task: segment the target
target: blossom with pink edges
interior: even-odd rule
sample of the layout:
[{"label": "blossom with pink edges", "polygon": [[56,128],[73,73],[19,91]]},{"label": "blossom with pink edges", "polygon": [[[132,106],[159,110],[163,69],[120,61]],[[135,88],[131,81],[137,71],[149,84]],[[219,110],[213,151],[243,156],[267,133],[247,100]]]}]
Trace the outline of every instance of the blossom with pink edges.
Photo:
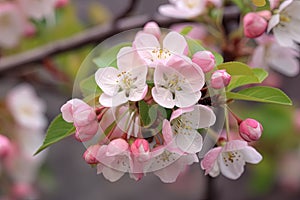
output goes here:
[{"label": "blossom with pink edges", "polygon": [[173,112],[171,116],[170,121],[164,119],[162,133],[163,133],[166,144],[170,145],[171,147],[180,149],[182,152],[191,153],[196,153],[201,151],[203,143],[203,139],[197,130],[203,128],[207,128],[213,125],[216,121],[216,117],[213,111],[208,106],[197,105],[192,107],[179,109]]},{"label": "blossom with pink edges", "polygon": [[241,176],[244,171],[244,166],[246,163],[257,164],[262,160],[262,156],[252,147],[248,146],[247,142],[238,140],[233,140],[228,142],[223,146],[217,147],[210,150],[206,154],[201,162],[201,167],[205,172],[206,176],[208,174],[213,177],[217,176],[221,173],[226,177],[233,180],[237,179]]},{"label": "blossom with pink edges", "polygon": [[201,92],[200,91],[203,86],[205,81],[203,72],[199,67],[192,63],[180,58],[174,57],[170,60],[164,65],[161,64],[157,66],[154,72],[154,81],[155,87],[152,88],[152,93],[154,101],[160,105],[166,108],[173,108],[174,106],[181,107],[188,107],[193,105],[197,103],[201,96]]},{"label": "blossom with pink edges", "polygon": [[188,60],[190,59],[184,55],[185,52],[187,47],[187,43],[184,37],[178,33],[176,32],[170,32],[165,36],[161,45],[159,41],[154,35],[145,33],[141,33],[137,34],[133,43],[133,46],[142,59],[151,67],[155,67],[159,64],[163,63],[163,64],[167,62],[175,56],[176,57],[181,57]]},{"label": "blossom with pink edges", "polygon": [[99,99],[100,104],[107,107],[112,107],[127,103],[129,101],[138,101],[143,99],[148,91],[148,87],[146,83],[147,70],[147,66],[139,59],[137,53],[133,48],[129,47],[125,47],[120,50],[117,56],[117,62],[118,68],[111,67],[101,68],[96,72],[95,77],[96,82],[103,92]]},{"label": "blossom with pink edges", "polygon": [[255,49],[250,59],[249,64],[254,67],[259,67],[267,69],[271,68],[287,76],[296,76],[299,72],[299,63],[298,61],[299,51],[295,49],[288,47],[281,46],[274,38],[273,36],[263,35],[256,39],[258,45]]}]

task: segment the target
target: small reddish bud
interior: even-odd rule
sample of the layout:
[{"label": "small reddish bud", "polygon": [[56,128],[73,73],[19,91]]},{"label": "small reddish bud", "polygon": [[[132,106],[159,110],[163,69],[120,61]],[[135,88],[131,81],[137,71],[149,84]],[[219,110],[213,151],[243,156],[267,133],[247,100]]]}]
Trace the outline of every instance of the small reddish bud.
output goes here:
[{"label": "small reddish bud", "polygon": [[6,157],[9,153],[11,149],[11,143],[10,141],[6,136],[0,135],[0,159]]},{"label": "small reddish bud", "polygon": [[204,73],[206,73],[210,71],[214,68],[215,64],[215,58],[213,54],[211,52],[207,51],[199,51],[195,53],[192,58],[192,61],[196,64],[202,69]]},{"label": "small reddish bud", "polygon": [[131,148],[131,152],[132,152],[134,156],[138,157],[140,161],[144,161],[148,159],[149,157],[149,155],[150,149],[148,141],[144,139],[136,139],[133,143],[130,148]]},{"label": "small reddish bud", "polygon": [[85,163],[92,164],[96,164],[100,162],[96,159],[96,157],[97,153],[100,147],[100,145],[96,144],[97,145],[93,145],[89,147],[88,148],[83,155],[83,159],[87,162]]},{"label": "small reddish bud", "polygon": [[157,23],[152,21],[150,22],[148,22],[144,27],[143,31],[146,33],[154,35],[157,39],[159,39],[161,35],[161,32],[159,27]]},{"label": "small reddish bud", "polygon": [[244,33],[246,37],[251,38],[255,38],[260,36],[266,31],[268,24],[268,23],[265,18],[256,13],[249,13],[245,15],[243,20],[244,26]]},{"label": "small reddish bud", "polygon": [[245,141],[249,142],[256,141],[261,137],[263,129],[262,125],[257,121],[253,119],[248,118],[248,119],[242,121],[239,126],[239,131],[240,135]]},{"label": "small reddish bud", "polygon": [[229,84],[231,79],[231,75],[226,72],[226,70],[219,70],[215,71],[212,75],[211,80],[211,84],[212,88],[216,89],[220,89],[225,87]]}]

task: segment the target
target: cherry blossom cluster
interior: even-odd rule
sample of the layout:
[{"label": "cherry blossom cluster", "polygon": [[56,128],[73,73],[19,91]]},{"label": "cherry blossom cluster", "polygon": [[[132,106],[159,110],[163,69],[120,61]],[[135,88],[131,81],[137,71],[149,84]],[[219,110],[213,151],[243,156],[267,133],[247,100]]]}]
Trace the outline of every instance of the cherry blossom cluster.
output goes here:
[{"label": "cherry blossom cluster", "polygon": [[47,121],[44,114],[45,110],[45,103],[36,94],[33,88],[28,84],[20,84],[11,90],[8,94],[5,103],[7,108],[6,112],[1,109],[0,113],[5,121],[0,120],[2,125],[0,135],[0,180],[1,188],[7,188],[4,190],[0,190],[0,199],[36,199],[38,196],[38,191],[36,187],[36,183],[39,170],[45,159],[47,152],[46,152],[34,157],[33,155],[36,149],[43,140],[44,134],[44,129],[47,124]]},{"label": "cherry blossom cluster", "polygon": [[[203,103],[205,99],[210,99],[209,89],[220,91],[230,83],[231,77],[225,70],[215,70],[216,61],[213,53],[205,50],[191,54],[186,38],[177,32],[161,33],[160,29],[156,23],[150,21],[141,32],[137,33],[131,46],[127,46],[120,49],[116,57],[116,66],[108,66],[98,69],[95,74],[95,81],[102,92],[99,98],[99,102],[93,107],[81,100],[76,98],[69,101],[61,107],[62,116],[65,121],[73,124],[75,128],[75,138],[86,145],[87,149],[83,156],[86,163],[97,167],[97,174],[102,173],[105,178],[112,182],[120,179],[126,172],[132,179],[139,180],[148,173],[152,172],[164,182],[169,183],[174,182],[180,173],[188,166],[199,161],[197,154],[201,151],[204,143],[201,131],[205,132],[216,123],[216,116],[211,102]],[[258,163],[262,158],[258,152],[245,141],[257,141],[262,133],[262,127],[256,120],[248,119],[243,121],[239,120],[241,138],[237,140],[224,140],[219,147],[208,152],[201,163],[201,167],[212,176],[218,175],[220,171],[229,178],[235,179],[239,177],[243,171],[245,162]]]},{"label": "cherry blossom cluster", "polygon": [[36,28],[33,21],[37,21],[46,20],[48,24],[53,24],[55,20],[55,9],[65,6],[68,2],[68,0],[13,0],[2,0],[0,3],[0,48],[12,48],[17,46],[22,36],[33,36],[36,32]]}]

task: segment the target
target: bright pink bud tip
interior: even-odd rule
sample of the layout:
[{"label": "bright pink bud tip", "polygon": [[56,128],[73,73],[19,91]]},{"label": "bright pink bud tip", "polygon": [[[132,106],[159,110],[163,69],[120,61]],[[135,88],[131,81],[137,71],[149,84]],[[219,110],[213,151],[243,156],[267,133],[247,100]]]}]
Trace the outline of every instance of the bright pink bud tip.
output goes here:
[{"label": "bright pink bud tip", "polygon": [[216,89],[220,89],[225,87],[229,84],[231,79],[231,75],[226,72],[226,70],[219,70],[215,71],[212,75],[211,80],[211,84],[212,88]]},{"label": "bright pink bud tip", "polygon": [[9,153],[11,149],[11,143],[7,137],[2,135],[0,135],[0,159],[6,157]]},{"label": "bright pink bud tip", "polygon": [[150,150],[148,141],[144,139],[136,139],[133,144],[132,144],[130,148],[133,155],[139,158],[140,161],[144,161],[148,159],[149,158],[149,154]]},{"label": "bright pink bud tip", "polygon": [[96,164],[100,162],[96,159],[96,157],[97,153],[100,147],[100,145],[96,144],[98,145],[94,145],[90,146],[85,152],[84,151],[83,158],[86,162],[86,163],[91,164]]},{"label": "bright pink bud tip", "polygon": [[144,27],[144,29],[143,29],[145,33],[151,34],[155,36],[158,40],[160,38],[161,34],[160,28],[159,27],[157,23],[155,22],[148,22]]},{"label": "bright pink bud tip", "polygon": [[65,7],[68,3],[69,5],[69,0],[57,0],[55,6],[56,8],[60,8]]},{"label": "bright pink bud tip", "polygon": [[16,183],[12,188],[12,194],[15,199],[36,199],[36,192],[33,187],[29,184],[25,183]]},{"label": "bright pink bud tip", "polygon": [[196,64],[202,69],[204,73],[211,71],[214,68],[215,64],[215,58],[213,54],[211,52],[207,51],[200,51],[196,53],[195,53],[192,58],[192,61]]},{"label": "bright pink bud tip", "polygon": [[243,121],[242,121],[239,127],[240,136],[246,141],[249,142],[256,141],[261,137],[263,129],[262,125],[257,121],[249,118]]},{"label": "bright pink bud tip", "polygon": [[265,18],[255,13],[249,13],[245,15],[243,20],[244,24],[244,33],[246,37],[251,38],[255,38],[261,35],[266,31],[268,24]]}]

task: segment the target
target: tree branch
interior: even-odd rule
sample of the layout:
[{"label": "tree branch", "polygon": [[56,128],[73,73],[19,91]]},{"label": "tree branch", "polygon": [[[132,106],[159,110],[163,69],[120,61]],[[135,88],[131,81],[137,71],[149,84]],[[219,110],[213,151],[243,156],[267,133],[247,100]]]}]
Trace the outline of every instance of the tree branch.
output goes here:
[{"label": "tree branch", "polygon": [[80,33],[72,37],[56,41],[26,52],[15,55],[0,58],[0,72],[2,75],[11,72],[17,68],[20,69],[24,69],[29,67],[33,64],[41,63],[43,59],[51,57],[61,53],[73,50],[84,46],[90,44],[97,44],[110,37],[120,32],[131,29],[135,28],[139,28],[149,21],[152,20],[156,21],[160,26],[165,27],[177,22],[183,22],[183,20],[176,20],[164,17],[157,15],[151,18],[150,16],[144,15],[140,15],[117,20],[116,22],[113,22],[106,25],[102,25],[96,26]]}]

